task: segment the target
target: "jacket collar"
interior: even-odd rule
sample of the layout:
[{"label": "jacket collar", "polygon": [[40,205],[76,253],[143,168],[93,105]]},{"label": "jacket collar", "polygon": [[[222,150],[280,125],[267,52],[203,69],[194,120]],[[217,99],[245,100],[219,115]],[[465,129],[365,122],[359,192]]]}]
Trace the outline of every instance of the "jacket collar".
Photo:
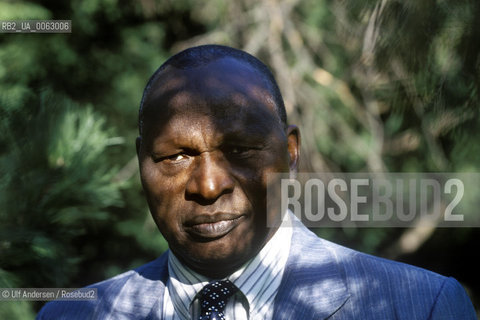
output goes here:
[{"label": "jacket collar", "polygon": [[294,226],[290,256],[288,260],[282,282],[276,297],[273,319],[326,319],[342,307],[349,298],[344,272],[337,261],[333,252],[324,244],[324,240],[320,239],[305,227],[301,222],[297,221]]}]

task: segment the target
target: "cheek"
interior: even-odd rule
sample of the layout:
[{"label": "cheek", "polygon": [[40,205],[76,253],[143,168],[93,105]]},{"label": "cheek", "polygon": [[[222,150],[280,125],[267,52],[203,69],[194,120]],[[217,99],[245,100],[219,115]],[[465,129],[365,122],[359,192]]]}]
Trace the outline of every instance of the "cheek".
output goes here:
[{"label": "cheek", "polygon": [[182,194],[179,190],[178,184],[174,182],[171,178],[166,178],[160,174],[153,164],[142,164],[141,175],[141,179],[151,213],[157,224],[166,225],[164,224],[174,225],[180,217],[173,213],[179,211],[175,209],[179,204],[179,200]]},{"label": "cheek", "polygon": [[[245,193],[251,198],[252,202],[259,203],[265,203],[267,199],[265,199],[267,190],[268,180],[274,173],[285,172],[289,172],[288,156],[285,149],[283,153],[276,152],[267,153],[254,164],[246,168],[240,169],[237,176],[241,177],[239,180]],[[278,154],[283,154],[285,157],[279,157]]]},{"label": "cheek", "polygon": [[253,219],[255,232],[263,233],[266,226],[269,225],[270,221],[274,221],[279,212],[280,207],[277,208],[277,202],[274,200],[273,204],[267,204],[273,200],[268,198],[272,194],[267,191],[270,180],[277,172],[288,172],[288,165],[285,159],[266,158],[265,160],[272,160],[267,165],[249,172],[248,179],[243,179],[241,183],[244,192],[249,202],[255,213]]},{"label": "cheek", "polygon": [[265,209],[266,205],[265,197],[266,195],[266,178],[265,171],[261,170],[253,170],[253,167],[248,169],[244,169],[241,173],[236,175],[236,179],[238,183],[237,188],[237,195],[240,195],[236,199],[245,202],[241,205],[244,207],[247,207],[254,212],[254,220],[258,221]]}]

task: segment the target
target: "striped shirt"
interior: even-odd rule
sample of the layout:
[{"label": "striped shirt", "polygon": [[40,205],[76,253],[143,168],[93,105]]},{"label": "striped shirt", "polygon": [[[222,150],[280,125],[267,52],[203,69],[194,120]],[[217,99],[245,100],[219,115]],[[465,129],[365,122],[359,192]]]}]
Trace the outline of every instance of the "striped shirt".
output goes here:
[{"label": "striped shirt", "polygon": [[[284,227],[285,221],[282,225],[256,256],[249,261],[242,267],[227,278],[239,288],[238,292],[230,298],[225,309],[225,315],[227,320],[254,319],[272,319],[274,299],[280,285],[290,249],[292,233],[292,227]],[[200,311],[199,299],[197,294],[211,279],[197,273],[184,265],[169,251],[168,261],[169,277],[164,295],[163,314],[163,319],[170,320],[198,319]]]}]

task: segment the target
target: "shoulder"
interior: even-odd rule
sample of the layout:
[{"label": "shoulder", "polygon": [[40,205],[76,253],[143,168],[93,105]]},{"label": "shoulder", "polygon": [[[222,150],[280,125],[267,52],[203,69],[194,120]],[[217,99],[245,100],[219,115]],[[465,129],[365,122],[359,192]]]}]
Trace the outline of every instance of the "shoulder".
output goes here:
[{"label": "shoulder", "polygon": [[318,237],[313,232],[300,225],[294,232],[292,244],[292,256],[297,252],[303,253],[291,260],[297,261],[299,267],[308,265],[310,270],[324,269],[327,265],[332,270],[339,273],[340,277],[346,283],[348,291],[357,295],[366,295],[376,292],[383,294],[394,295],[417,291],[428,292],[436,292],[440,289],[447,278],[433,272],[417,267],[367,254],[339,245]]},{"label": "shoulder", "polygon": [[329,247],[336,255],[339,265],[343,268],[348,289],[353,305],[365,305],[375,309],[377,314],[387,318],[394,314],[407,318],[434,319],[475,319],[473,307],[464,289],[454,278],[441,275],[437,273],[414,266],[365,254],[330,243],[323,241],[325,246]]},{"label": "shoulder", "polygon": [[[447,278],[436,273],[417,267],[403,263],[374,256],[351,249],[318,237],[312,232],[303,226],[299,226],[294,233],[293,242],[292,246],[296,252],[303,252],[303,259],[308,263],[321,265],[330,264],[335,265],[345,280],[360,283],[364,282],[369,283],[369,290],[377,286],[391,284],[399,291],[403,289],[407,289],[415,284],[425,284],[435,291],[435,286],[440,286]],[[355,289],[350,285],[351,289]]]},{"label": "shoulder", "polygon": [[163,292],[168,275],[167,262],[167,255],[163,254],[161,257],[136,269],[125,272],[114,277],[88,286],[87,288],[97,289],[97,298],[93,300],[58,301],[53,301],[46,304],[37,315],[37,319],[76,319],[97,318],[101,319],[112,318],[137,318],[144,314],[146,315],[156,300],[158,300],[159,292]]},{"label": "shoulder", "polygon": [[462,286],[454,279],[414,266],[362,253],[339,245],[320,238],[305,228],[301,228],[293,233],[297,235],[297,252],[302,251],[306,253],[306,264],[310,270],[317,270],[316,273],[321,277],[320,271],[330,264],[331,271],[334,267],[344,282],[349,298],[344,307],[344,312],[350,311],[354,318],[360,318],[371,317],[370,310],[375,310],[379,318],[390,318],[394,315],[406,318],[410,316],[414,318],[428,319],[436,313],[435,319],[443,319],[440,315],[449,319],[457,318],[468,319],[475,319],[473,307]]}]

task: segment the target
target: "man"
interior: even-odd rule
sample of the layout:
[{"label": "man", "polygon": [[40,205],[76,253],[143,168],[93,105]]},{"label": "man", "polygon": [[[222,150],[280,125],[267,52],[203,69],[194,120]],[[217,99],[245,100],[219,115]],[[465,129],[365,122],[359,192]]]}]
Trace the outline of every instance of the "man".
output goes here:
[{"label": "man", "polygon": [[142,183],[153,218],[169,245],[170,250],[154,261],[138,268],[92,286],[98,289],[98,299],[93,301],[54,302],[46,305],[39,314],[39,319],[331,319],[475,319],[474,310],[465,292],[456,280],[414,267],[362,254],[318,238],[289,213],[293,227],[267,228],[267,219],[275,220],[279,212],[267,212],[266,190],[269,172],[296,172],[299,156],[300,135],[297,127],[287,125],[285,110],[279,90],[268,68],[255,58],[244,52],[227,47],[210,45],[188,49],[172,57],[160,67],[147,84],[141,103],[137,149]]}]

